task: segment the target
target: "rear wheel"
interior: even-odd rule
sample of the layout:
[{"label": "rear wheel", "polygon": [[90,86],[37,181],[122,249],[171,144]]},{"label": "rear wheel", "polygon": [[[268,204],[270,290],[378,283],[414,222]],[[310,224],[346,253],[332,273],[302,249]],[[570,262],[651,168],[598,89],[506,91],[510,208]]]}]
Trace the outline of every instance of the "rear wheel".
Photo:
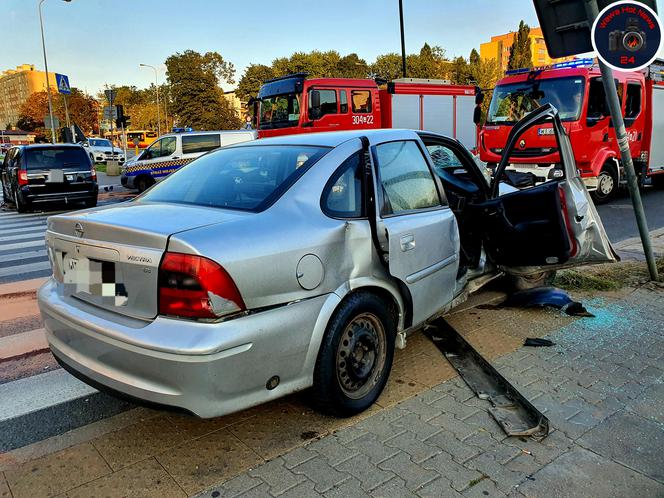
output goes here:
[{"label": "rear wheel", "polygon": [[377,296],[367,292],[360,292],[351,296],[342,303],[333,316],[329,324],[320,348],[314,373],[313,400],[316,408],[323,412],[339,416],[351,416],[363,411],[373,404],[384,388],[392,366],[396,329],[396,314]]},{"label": "rear wheel", "polygon": [[614,198],[618,189],[618,175],[615,167],[613,164],[607,163],[603,167],[598,176],[598,181],[597,190],[593,191],[591,195],[596,204],[603,204],[608,202]]},{"label": "rear wheel", "polygon": [[144,175],[136,179],[136,183],[135,184],[139,192],[140,193],[141,193],[148,189],[153,183],[154,185],[154,180],[150,177]]},{"label": "rear wheel", "polygon": [[16,187],[13,191],[14,202],[18,213],[22,213],[26,212],[27,208],[27,206],[23,201]]},{"label": "rear wheel", "polygon": [[94,197],[94,198],[86,200],[85,202],[85,206],[89,208],[98,206],[97,205],[98,201],[97,197]]}]

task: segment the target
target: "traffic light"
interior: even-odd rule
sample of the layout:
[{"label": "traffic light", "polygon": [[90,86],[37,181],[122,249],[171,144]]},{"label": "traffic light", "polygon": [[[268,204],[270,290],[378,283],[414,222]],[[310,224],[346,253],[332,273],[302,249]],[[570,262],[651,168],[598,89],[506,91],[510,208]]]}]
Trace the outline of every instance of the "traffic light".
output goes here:
[{"label": "traffic light", "polygon": [[116,105],[116,119],[115,123],[117,128],[121,128],[122,127],[126,128],[130,122],[130,116],[124,114],[123,105]]}]

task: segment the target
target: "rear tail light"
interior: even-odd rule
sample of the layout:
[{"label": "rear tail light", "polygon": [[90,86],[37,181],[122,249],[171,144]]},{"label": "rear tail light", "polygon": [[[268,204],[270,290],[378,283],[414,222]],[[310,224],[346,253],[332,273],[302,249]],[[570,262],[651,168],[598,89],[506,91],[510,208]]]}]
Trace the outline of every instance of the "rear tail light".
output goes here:
[{"label": "rear tail light", "polygon": [[230,276],[220,265],[209,259],[194,255],[166,252],[163,258],[159,270],[159,314],[190,318],[218,318],[228,314],[244,311],[246,307],[240,294],[234,282]]},{"label": "rear tail light", "polygon": [[91,170],[91,176],[93,181],[97,181],[96,168],[93,166]]},{"label": "rear tail light", "polygon": [[25,170],[19,170],[18,173],[18,183],[20,186],[27,185],[28,183],[28,178],[27,171]]}]

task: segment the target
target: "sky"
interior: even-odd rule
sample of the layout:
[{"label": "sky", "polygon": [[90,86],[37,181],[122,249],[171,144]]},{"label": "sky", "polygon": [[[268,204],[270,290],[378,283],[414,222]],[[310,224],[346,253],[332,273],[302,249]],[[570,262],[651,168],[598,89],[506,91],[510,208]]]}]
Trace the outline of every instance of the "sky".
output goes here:
[{"label": "sky", "polygon": [[[246,66],[252,63],[270,64],[274,58],[285,56],[297,51],[336,50],[343,55],[354,52],[371,63],[379,53],[400,52],[398,0],[338,0],[331,2],[304,0],[255,1],[199,0],[45,0],[42,7],[49,71],[68,75],[71,85],[93,94],[104,88],[105,84],[148,86],[155,78],[153,69],[139,67],[139,63],[157,66],[159,83],[165,80],[165,59],[173,53],[191,49],[201,52],[216,51],[236,66],[236,82]],[[533,27],[538,25],[532,0],[404,0],[406,52],[417,52],[425,42],[445,48],[448,56],[464,56],[494,35],[516,30],[521,19]],[[2,8],[4,49],[0,64],[0,71],[25,63],[34,64],[37,69],[44,70],[36,0],[0,0]]]}]

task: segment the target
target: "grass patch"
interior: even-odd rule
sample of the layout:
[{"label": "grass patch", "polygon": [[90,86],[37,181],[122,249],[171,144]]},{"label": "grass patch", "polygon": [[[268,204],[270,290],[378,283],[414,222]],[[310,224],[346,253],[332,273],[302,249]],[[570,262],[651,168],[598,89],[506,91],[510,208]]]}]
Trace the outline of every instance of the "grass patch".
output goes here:
[{"label": "grass patch", "polygon": [[470,481],[468,485],[469,489],[470,488],[476,485],[485,479],[487,479],[487,475],[483,475],[479,477]]},{"label": "grass patch", "polygon": [[[649,273],[645,262],[637,262],[629,261],[610,264],[591,266],[580,269],[561,270],[557,273],[554,285],[563,289],[573,291],[612,291],[631,286],[643,284],[649,280]],[[664,258],[658,258],[657,263],[660,280],[664,274]]]},{"label": "grass patch", "polygon": [[101,172],[106,173],[106,164],[104,163],[95,163],[95,168],[97,172]]}]

